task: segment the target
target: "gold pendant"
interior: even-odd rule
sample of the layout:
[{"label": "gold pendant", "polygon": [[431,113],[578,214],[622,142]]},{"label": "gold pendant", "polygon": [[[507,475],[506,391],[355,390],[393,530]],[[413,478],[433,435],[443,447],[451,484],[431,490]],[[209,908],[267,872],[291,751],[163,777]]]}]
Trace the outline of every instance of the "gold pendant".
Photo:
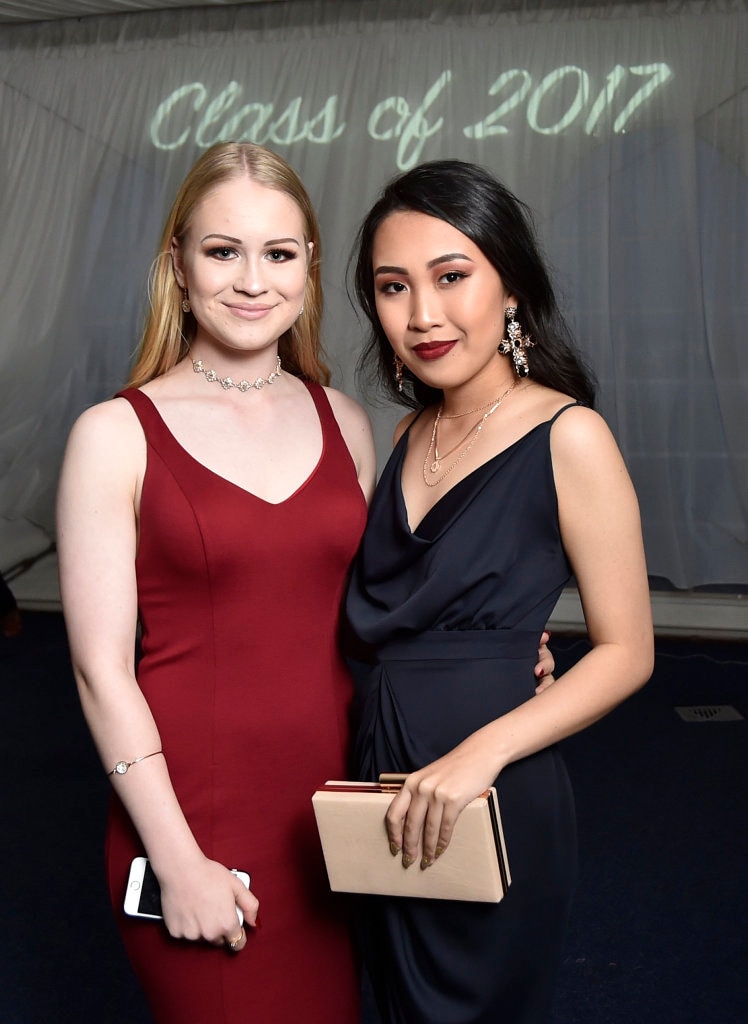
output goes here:
[{"label": "gold pendant", "polygon": [[433,474],[437,473],[440,469],[441,464],[439,460],[436,460],[431,463],[430,468],[430,472]]}]

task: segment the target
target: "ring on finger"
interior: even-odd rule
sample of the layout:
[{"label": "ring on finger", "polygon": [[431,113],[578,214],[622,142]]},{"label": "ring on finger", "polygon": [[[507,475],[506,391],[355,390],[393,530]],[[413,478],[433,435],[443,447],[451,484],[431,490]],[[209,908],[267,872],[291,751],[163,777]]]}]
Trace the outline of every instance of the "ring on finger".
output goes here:
[{"label": "ring on finger", "polygon": [[243,947],[246,937],[244,929],[242,928],[238,936],[233,939],[227,940],[227,946],[231,952],[239,952]]}]

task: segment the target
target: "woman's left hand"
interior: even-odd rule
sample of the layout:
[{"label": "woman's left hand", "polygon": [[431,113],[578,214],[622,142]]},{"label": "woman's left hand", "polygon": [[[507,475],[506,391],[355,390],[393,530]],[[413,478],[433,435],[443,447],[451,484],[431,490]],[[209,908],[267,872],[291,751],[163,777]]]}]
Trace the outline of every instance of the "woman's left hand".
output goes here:
[{"label": "woman's left hand", "polygon": [[467,804],[489,788],[495,780],[498,770],[491,762],[487,740],[480,731],[473,734],[442,758],[407,776],[402,788],[390,804],[385,819],[391,853],[395,856],[401,855],[403,864],[406,869],[419,859],[421,868],[427,868],[447,849],[458,817]]},{"label": "woman's left hand", "polygon": [[538,652],[538,662],[535,667],[534,672],[535,677],[538,681],[534,692],[538,694],[552,685],[555,681],[554,673],[555,667],[555,661],[552,653],[547,645],[551,636],[550,632],[544,631],[541,636]]}]

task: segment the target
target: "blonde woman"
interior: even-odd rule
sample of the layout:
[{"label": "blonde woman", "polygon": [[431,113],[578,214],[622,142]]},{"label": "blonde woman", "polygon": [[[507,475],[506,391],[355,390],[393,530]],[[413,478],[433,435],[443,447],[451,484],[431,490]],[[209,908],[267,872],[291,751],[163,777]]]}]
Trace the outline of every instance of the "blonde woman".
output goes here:
[{"label": "blonde woman", "polygon": [[[354,1022],[358,1019],[358,986],[344,917],[327,888],[309,796],[323,779],[345,775],[349,680],[337,647],[339,608],[346,575],[361,535],[376,471],[368,417],[351,399],[326,387],[329,377],[320,355],[320,240],[316,218],[303,184],[284,160],[257,145],[225,143],[207,150],[185,178],[166,222],[152,281],[152,306],[129,387],[117,397],[85,411],[71,433],[61,478],[58,515],[61,585],[72,658],[84,712],[113,788],[106,855],[111,897],[127,951],[159,1024]],[[147,854],[161,889],[164,923],[127,918],[121,910],[131,860]],[[142,625],[142,657],[136,671],[134,654],[137,622]],[[251,874],[248,891],[230,869]]]}]

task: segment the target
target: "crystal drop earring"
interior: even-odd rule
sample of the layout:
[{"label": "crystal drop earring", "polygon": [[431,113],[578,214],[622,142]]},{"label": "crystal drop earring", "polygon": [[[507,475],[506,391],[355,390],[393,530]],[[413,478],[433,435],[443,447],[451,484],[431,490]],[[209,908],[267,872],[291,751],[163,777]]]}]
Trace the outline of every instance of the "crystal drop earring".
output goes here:
[{"label": "crystal drop earring", "polygon": [[498,345],[498,352],[503,355],[511,355],[515,372],[520,377],[527,377],[530,373],[528,360],[525,349],[535,346],[529,335],[523,334],[521,326],[516,320],[517,312],[517,306],[507,306],[504,311],[506,322],[506,335]]}]

